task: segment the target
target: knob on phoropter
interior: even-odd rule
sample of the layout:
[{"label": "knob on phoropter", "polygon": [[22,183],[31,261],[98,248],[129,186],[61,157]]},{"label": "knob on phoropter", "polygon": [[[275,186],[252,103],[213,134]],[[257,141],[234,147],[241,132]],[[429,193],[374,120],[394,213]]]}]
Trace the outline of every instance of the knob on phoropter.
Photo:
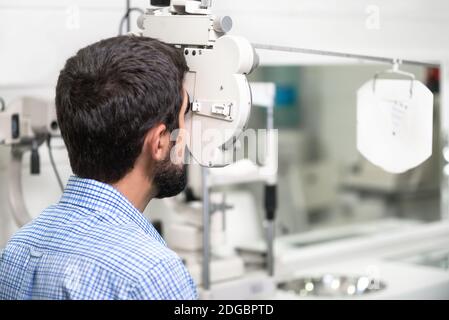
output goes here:
[{"label": "knob on phoropter", "polygon": [[163,7],[170,6],[171,2],[171,0],[151,0],[151,2],[150,2],[152,6],[158,6]]}]

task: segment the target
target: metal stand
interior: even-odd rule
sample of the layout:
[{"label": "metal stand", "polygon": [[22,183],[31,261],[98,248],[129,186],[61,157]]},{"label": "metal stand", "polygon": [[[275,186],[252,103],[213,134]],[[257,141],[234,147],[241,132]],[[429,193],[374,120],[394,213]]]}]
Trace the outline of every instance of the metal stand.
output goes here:
[{"label": "metal stand", "polygon": [[22,163],[23,155],[29,148],[24,146],[18,145],[13,145],[11,149],[11,155],[10,166],[8,172],[8,194],[10,210],[16,224],[20,227],[31,221],[31,217],[25,205],[22,186]]},{"label": "metal stand", "polygon": [[267,248],[267,256],[266,260],[267,264],[267,268],[269,276],[274,276],[274,241],[275,225],[274,220],[267,220],[266,223]]},{"label": "metal stand", "polygon": [[202,189],[203,211],[203,250],[202,273],[202,280],[203,286],[205,290],[210,290],[210,208],[209,187],[207,181],[208,167],[202,167]]},{"label": "metal stand", "polygon": [[[265,196],[266,222],[267,255],[266,260],[268,272],[269,276],[274,276],[274,249],[275,227],[275,213],[277,205],[277,200],[276,175],[267,181],[265,188]],[[267,144],[268,148],[269,161],[273,161],[273,156],[278,155],[273,151],[274,143],[273,139],[274,119],[274,100],[268,107],[267,105],[267,123],[266,125],[268,134],[267,138],[268,138]]]}]

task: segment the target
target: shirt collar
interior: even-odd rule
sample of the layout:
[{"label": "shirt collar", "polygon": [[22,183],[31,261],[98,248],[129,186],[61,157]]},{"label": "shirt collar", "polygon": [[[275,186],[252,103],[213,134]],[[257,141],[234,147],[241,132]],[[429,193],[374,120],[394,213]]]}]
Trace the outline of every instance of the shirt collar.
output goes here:
[{"label": "shirt collar", "polygon": [[110,185],[95,180],[82,178],[72,175],[69,179],[59,203],[65,203],[105,213],[113,220],[121,224],[129,223],[130,220],[140,227],[143,231],[151,236],[161,243],[167,245],[154,227],[145,217],[142,213],[131,204],[127,198],[116,189]]}]

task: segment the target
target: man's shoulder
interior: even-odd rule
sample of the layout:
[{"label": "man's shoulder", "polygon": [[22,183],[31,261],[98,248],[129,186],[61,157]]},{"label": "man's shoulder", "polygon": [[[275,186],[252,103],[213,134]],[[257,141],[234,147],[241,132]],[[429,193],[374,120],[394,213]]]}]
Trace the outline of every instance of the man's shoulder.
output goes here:
[{"label": "man's shoulder", "polygon": [[124,223],[117,224],[105,219],[101,215],[93,216],[93,213],[78,214],[76,219],[71,219],[63,215],[71,210],[79,211],[79,208],[49,207],[38,218],[18,231],[8,243],[9,247],[24,247],[33,248],[52,256],[69,256],[85,263],[96,265],[105,271],[124,278],[128,281],[135,280],[156,266],[166,261],[179,259],[177,255],[165,245],[158,235],[150,234],[131,221]]},{"label": "man's shoulder", "polygon": [[116,273],[116,270],[132,284],[130,295],[130,299],[146,299],[150,298],[159,299],[197,299],[196,287],[194,282],[179,256],[165,245],[147,234],[140,231],[136,233],[133,225],[128,226],[121,226],[133,232],[125,232],[130,237],[113,247],[107,258],[103,260],[109,270]]},{"label": "man's shoulder", "polygon": [[114,226],[110,231],[111,238],[104,240],[104,244],[110,248],[107,254],[114,258],[113,259],[112,264],[115,260],[118,263],[136,264],[142,266],[142,270],[145,271],[153,266],[158,264],[162,261],[178,259],[178,256],[163,243],[151,235],[144,232],[133,224],[128,225]]},{"label": "man's shoulder", "polygon": [[196,298],[196,290],[193,281],[178,255],[168,248],[151,223],[142,219],[135,220],[133,216],[116,214],[115,210],[95,210],[83,206],[63,205],[59,204],[47,208],[34,220],[22,228],[10,239],[0,259],[0,277],[8,273],[10,284],[24,277],[30,260],[33,259],[39,280],[37,296],[48,298],[60,297],[61,288],[71,298],[89,299],[94,298],[154,299]]},{"label": "man's shoulder", "polygon": [[179,259],[179,257],[162,242],[152,235],[145,232],[131,221],[130,223],[122,225],[101,224],[96,226],[85,238],[85,242],[76,247],[75,250],[80,249],[80,255],[84,255],[88,258],[110,272],[115,273],[125,278],[129,281],[136,281],[144,274],[156,266],[167,261]]}]

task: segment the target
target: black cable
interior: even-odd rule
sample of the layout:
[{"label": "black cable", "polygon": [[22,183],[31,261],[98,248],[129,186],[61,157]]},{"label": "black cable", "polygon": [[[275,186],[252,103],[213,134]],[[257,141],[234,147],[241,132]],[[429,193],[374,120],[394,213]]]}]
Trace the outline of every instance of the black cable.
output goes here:
[{"label": "black cable", "polygon": [[32,175],[36,175],[40,174],[40,163],[39,148],[37,140],[33,140],[32,143],[31,153],[30,158],[30,174]]},{"label": "black cable", "polygon": [[51,144],[51,136],[49,135],[46,142],[47,142],[47,147],[48,149],[50,162],[58,182],[60,188],[63,193],[64,190],[64,186],[57,168],[56,164],[54,160]]},{"label": "black cable", "polygon": [[5,111],[6,107],[6,104],[3,98],[1,96],[0,99],[0,111]]},{"label": "black cable", "polygon": [[127,20],[127,24],[126,31],[129,32],[130,32],[130,21],[129,16],[130,12],[129,11],[131,7],[131,0],[126,0],[126,4]]},{"label": "black cable", "polygon": [[265,192],[264,197],[265,203],[264,201],[265,206],[266,216],[267,220],[272,221],[276,220],[275,219],[275,214],[277,207],[277,185],[270,185],[266,184],[264,192]]},{"label": "black cable", "polygon": [[118,33],[119,35],[123,35],[123,32],[122,32],[125,21],[129,24],[130,18],[130,13],[136,11],[142,14],[145,12],[142,9],[135,7],[132,8],[128,8],[126,12],[121,19],[119,27],[119,31]]}]

